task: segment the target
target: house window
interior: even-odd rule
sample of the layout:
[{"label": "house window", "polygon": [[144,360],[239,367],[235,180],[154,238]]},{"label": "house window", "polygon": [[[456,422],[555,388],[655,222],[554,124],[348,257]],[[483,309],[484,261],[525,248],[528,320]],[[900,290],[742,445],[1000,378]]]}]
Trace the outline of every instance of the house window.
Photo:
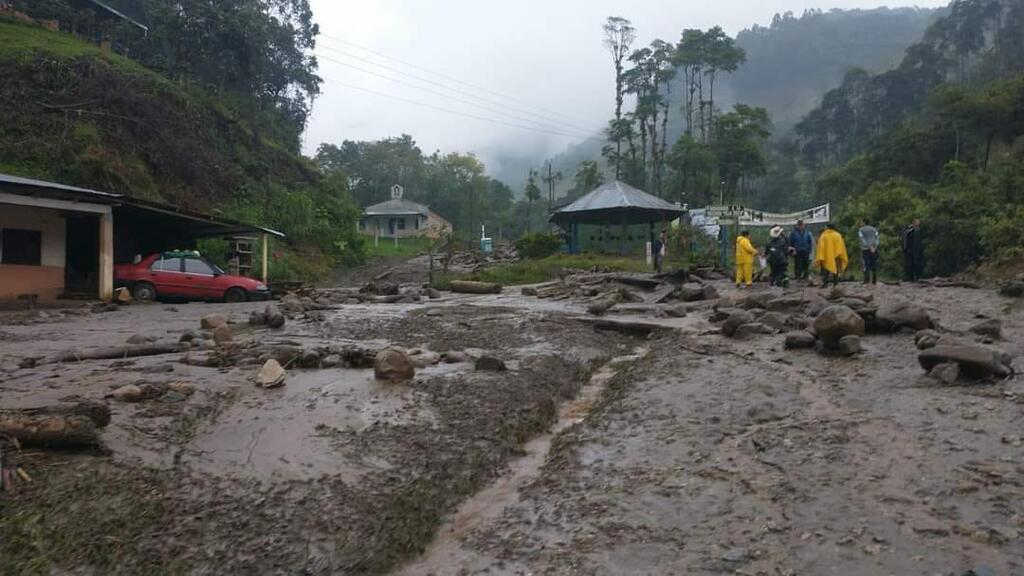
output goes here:
[{"label": "house window", "polygon": [[4,264],[41,266],[41,232],[33,230],[9,229],[0,230],[0,263]]},{"label": "house window", "polygon": [[397,229],[400,230],[405,230],[406,228],[406,220],[405,218],[401,218],[397,220]]},{"label": "house window", "polygon": [[418,216],[416,217],[415,218],[415,229],[418,230],[420,229],[420,217]]}]

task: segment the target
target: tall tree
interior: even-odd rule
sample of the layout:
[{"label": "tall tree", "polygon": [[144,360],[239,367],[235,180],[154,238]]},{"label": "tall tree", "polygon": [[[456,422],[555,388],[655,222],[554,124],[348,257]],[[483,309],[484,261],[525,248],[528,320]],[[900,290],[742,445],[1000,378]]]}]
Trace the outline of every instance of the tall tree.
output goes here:
[{"label": "tall tree", "polygon": [[529,172],[527,184],[525,190],[525,196],[528,204],[526,230],[528,234],[531,230],[532,220],[532,206],[534,202],[540,199],[541,195],[541,191],[536,182],[537,172],[532,169]]},{"label": "tall tree", "polygon": [[[603,27],[605,37],[603,42],[611,54],[615,72],[615,121],[618,125],[622,119],[622,108],[624,97],[624,62],[636,37],[636,31],[631,22],[623,17],[609,17]],[[609,137],[615,142],[615,151],[614,162],[617,180],[621,174],[621,155],[622,135],[620,131],[616,129],[609,132]]]},{"label": "tall tree", "polygon": [[703,42],[705,74],[709,82],[708,114],[707,125],[714,126],[714,89],[717,76],[720,72],[732,73],[736,71],[746,58],[746,53],[744,49],[736,45],[734,40],[726,34],[721,27],[715,26],[704,34]]}]

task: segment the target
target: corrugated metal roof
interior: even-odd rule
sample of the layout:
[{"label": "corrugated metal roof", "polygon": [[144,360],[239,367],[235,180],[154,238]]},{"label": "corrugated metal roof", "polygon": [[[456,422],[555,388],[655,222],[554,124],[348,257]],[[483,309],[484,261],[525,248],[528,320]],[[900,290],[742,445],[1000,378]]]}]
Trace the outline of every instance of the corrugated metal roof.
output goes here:
[{"label": "corrugated metal roof", "polygon": [[663,220],[673,220],[685,212],[682,208],[638,189],[620,181],[614,181],[601,186],[570,204],[558,210],[552,215],[551,220],[558,223],[573,221],[584,222],[623,223],[627,224]]},{"label": "corrugated metal roof", "polygon": [[367,207],[364,212],[365,216],[404,215],[421,214],[419,215],[429,216],[430,210],[428,207],[418,203],[402,199],[393,199]]},{"label": "corrugated metal roof", "polygon": [[0,184],[5,184],[45,189],[58,190],[91,196],[95,200],[99,202],[108,202],[122,198],[124,195],[104,192],[33,179],[4,174],[0,173]]}]

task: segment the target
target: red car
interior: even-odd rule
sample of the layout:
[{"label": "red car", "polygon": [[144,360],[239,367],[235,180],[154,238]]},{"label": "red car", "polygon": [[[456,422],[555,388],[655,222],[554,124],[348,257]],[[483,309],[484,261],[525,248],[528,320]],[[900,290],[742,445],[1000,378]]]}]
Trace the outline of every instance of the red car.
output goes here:
[{"label": "red car", "polygon": [[250,278],[226,274],[222,269],[197,253],[185,252],[153,254],[134,264],[119,264],[114,267],[115,285],[129,288],[134,298],[140,301],[150,301],[160,298],[170,298],[192,300],[223,300],[227,302],[242,302],[250,300],[264,300],[269,298],[270,292],[262,282]]}]

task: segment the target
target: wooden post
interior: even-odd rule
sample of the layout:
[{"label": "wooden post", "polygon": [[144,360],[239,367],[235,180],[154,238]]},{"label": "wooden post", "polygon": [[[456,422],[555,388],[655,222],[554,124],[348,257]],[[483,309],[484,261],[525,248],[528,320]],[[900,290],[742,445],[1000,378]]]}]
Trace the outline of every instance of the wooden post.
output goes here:
[{"label": "wooden post", "polygon": [[262,282],[266,285],[268,282],[268,266],[269,244],[269,235],[266,233],[262,233]]},{"label": "wooden post", "polygon": [[99,243],[99,278],[98,295],[101,300],[108,301],[113,299],[114,274],[113,269],[114,254],[113,239],[113,218],[112,211],[108,210],[100,216]]}]

